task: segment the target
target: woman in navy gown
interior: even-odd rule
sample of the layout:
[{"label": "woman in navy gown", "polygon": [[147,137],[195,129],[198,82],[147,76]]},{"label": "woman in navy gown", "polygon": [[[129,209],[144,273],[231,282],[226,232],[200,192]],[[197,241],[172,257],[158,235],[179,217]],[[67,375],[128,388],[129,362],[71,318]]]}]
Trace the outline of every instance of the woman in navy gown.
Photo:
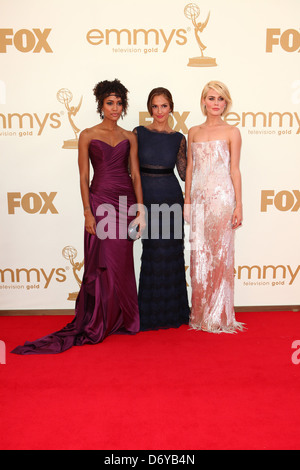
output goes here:
[{"label": "woman in navy gown", "polygon": [[[101,342],[106,337],[114,333],[136,334],[140,329],[137,293],[133,261],[133,241],[128,239],[128,224],[138,215],[136,222],[140,223],[140,230],[144,227],[142,192],[137,151],[136,139],[133,133],[118,126],[118,120],[127,110],[127,89],[117,80],[99,82],[94,89],[98,110],[103,121],[95,126],[84,130],[80,136],[78,145],[80,184],[85,219],[84,252],[85,265],[81,288],[76,301],[75,318],[61,330],[35,341],[16,348],[12,352],[18,354],[50,354],[62,352],[75,345],[94,344]],[[93,166],[94,174],[89,187],[89,161]],[[128,173],[128,164],[130,164],[131,178]]]},{"label": "woman in navy gown", "polygon": [[142,241],[143,247],[138,295],[141,330],[146,330],[175,327],[188,323],[190,311],[188,301],[186,283],[184,255],[183,208],[183,193],[177,178],[174,173],[175,164],[181,180],[185,180],[186,164],[186,140],[184,135],[171,129],[168,123],[169,114],[173,111],[173,102],[171,93],[167,89],[160,87],[152,90],[149,95],[147,104],[148,110],[153,119],[153,123],[146,127],[142,126],[135,128],[134,132],[137,136],[144,205],[147,209],[147,216],[148,224],[143,234]]}]

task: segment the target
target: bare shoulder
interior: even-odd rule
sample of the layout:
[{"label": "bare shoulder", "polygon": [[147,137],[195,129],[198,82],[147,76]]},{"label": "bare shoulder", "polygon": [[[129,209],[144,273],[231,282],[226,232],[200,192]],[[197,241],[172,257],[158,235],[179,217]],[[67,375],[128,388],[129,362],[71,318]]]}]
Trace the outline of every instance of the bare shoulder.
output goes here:
[{"label": "bare shoulder", "polygon": [[79,143],[79,148],[83,149],[86,146],[88,146],[91,139],[92,138],[91,135],[90,129],[85,129],[80,133],[79,138],[78,145]]},{"label": "bare shoulder", "polygon": [[192,127],[191,127],[188,132],[188,137],[191,139],[199,130],[200,132],[201,126],[202,125],[197,125]]},{"label": "bare shoulder", "polygon": [[120,128],[121,133],[125,136],[129,138],[133,135],[133,132],[120,127],[119,130]]},{"label": "bare shoulder", "polygon": [[233,152],[240,152],[242,142],[241,138],[241,134],[239,129],[236,126],[228,125],[228,129],[226,129],[227,133],[227,139],[230,147],[230,151]]},{"label": "bare shoulder", "polygon": [[240,131],[238,128],[238,127],[232,125],[226,124],[226,130],[228,133],[229,140],[236,140],[241,139],[241,136]]},{"label": "bare shoulder", "polygon": [[123,134],[124,139],[128,139],[130,142],[131,143],[136,141],[136,137],[134,133],[131,131],[121,128],[120,129],[122,136]]},{"label": "bare shoulder", "polygon": [[196,131],[200,129],[201,125],[198,125],[191,127],[188,132],[192,134],[196,132]]},{"label": "bare shoulder", "polygon": [[84,129],[80,134],[79,137],[82,141],[86,141],[92,139],[92,138],[95,134],[95,133],[97,126],[92,126],[94,127]]}]

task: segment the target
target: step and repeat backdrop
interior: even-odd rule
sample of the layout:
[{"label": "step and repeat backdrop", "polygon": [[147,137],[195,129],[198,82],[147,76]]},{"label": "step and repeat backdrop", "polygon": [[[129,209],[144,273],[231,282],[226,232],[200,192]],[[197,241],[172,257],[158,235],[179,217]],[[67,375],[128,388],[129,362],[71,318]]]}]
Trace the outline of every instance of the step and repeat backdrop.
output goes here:
[{"label": "step and repeat backdrop", "polygon": [[[0,250],[0,310],[42,310],[73,309],[83,273],[83,239],[84,221],[80,194],[77,158],[77,142],[80,131],[99,122],[93,91],[94,85],[101,80],[118,78],[129,90],[129,112],[119,125],[131,130],[136,126],[151,123],[145,103],[150,89],[162,85],[172,92],[176,107],[170,119],[171,127],[187,135],[188,129],[204,121],[200,108],[200,95],[203,87],[209,80],[221,80],[228,86],[233,98],[233,108],[226,118],[227,122],[239,128],[242,136],[241,168],[243,187],[244,223],[236,232],[235,279],[235,306],[240,307],[300,305],[300,266],[299,262],[300,166],[299,144],[300,140],[300,32],[299,28],[300,0],[201,0],[193,2],[186,0],[86,0],[82,3],[69,0],[36,1],[32,0],[0,0],[0,179],[0,207],[1,227]],[[134,246],[136,276],[138,284],[142,246],[139,240]],[[190,295],[188,226],[187,224],[185,249],[187,282]]]}]

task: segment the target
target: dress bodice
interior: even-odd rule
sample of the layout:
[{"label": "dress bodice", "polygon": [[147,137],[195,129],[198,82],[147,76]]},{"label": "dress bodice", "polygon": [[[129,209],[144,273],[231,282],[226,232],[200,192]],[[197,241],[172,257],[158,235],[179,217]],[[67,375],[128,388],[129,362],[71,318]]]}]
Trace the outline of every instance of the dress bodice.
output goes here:
[{"label": "dress bodice", "polygon": [[141,167],[153,167],[174,169],[175,165],[176,165],[179,175],[182,180],[185,180],[186,162],[186,140],[183,134],[179,132],[172,132],[170,133],[151,130],[143,126],[139,126],[133,130],[137,134],[138,142],[139,161]]},{"label": "dress bodice", "polygon": [[218,187],[221,181],[232,186],[232,183],[230,175],[230,153],[227,141],[225,140],[213,140],[215,141],[195,142],[192,143],[193,169],[193,181],[197,186],[198,189],[203,189],[212,186]]},{"label": "dress bodice", "polygon": [[98,139],[92,139],[89,146],[89,156],[94,172],[93,178],[90,187],[90,191],[95,194],[100,193],[103,191],[121,191],[120,194],[122,194],[122,187],[127,186],[133,186],[128,171],[128,161],[130,149],[130,144],[128,139],[124,139],[115,146],[114,147]]},{"label": "dress bodice", "polygon": [[89,156],[93,167],[94,173],[103,173],[107,174],[122,173],[127,171],[128,163],[129,151],[130,147],[128,139],[124,139],[115,146],[112,146],[105,142],[97,139],[92,139],[89,146]]}]

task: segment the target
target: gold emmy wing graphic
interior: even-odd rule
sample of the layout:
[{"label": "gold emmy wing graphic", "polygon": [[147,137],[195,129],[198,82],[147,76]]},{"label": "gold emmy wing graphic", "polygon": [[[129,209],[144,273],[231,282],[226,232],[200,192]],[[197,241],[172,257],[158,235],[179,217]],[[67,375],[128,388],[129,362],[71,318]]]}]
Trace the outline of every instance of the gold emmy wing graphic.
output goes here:
[{"label": "gold emmy wing graphic", "polygon": [[[77,273],[80,271],[84,264],[84,260],[80,263],[78,262],[74,262],[74,260],[77,256],[77,251],[74,247],[70,246],[67,246],[62,249],[62,254],[65,259],[69,260],[71,265],[72,265],[73,274],[80,288],[81,284],[81,280],[78,275]],[[69,293],[69,295],[68,300],[75,301],[78,295],[78,292],[71,292],[73,293]]]},{"label": "gold emmy wing graphic", "polygon": [[74,124],[73,118],[78,112],[81,106],[82,102],[82,96],[79,103],[77,107],[73,106],[70,106],[70,102],[72,101],[73,97],[71,91],[65,88],[61,88],[57,93],[57,100],[64,105],[68,113],[69,122],[73,130],[75,135],[75,139],[72,139],[64,141],[62,148],[67,149],[78,149],[78,136],[80,129]]},{"label": "gold emmy wing graphic", "polygon": [[192,21],[194,27],[194,31],[197,43],[199,45],[201,56],[197,57],[190,58],[189,61],[188,66],[195,67],[209,67],[216,66],[216,60],[217,59],[205,56],[203,52],[207,47],[201,42],[200,35],[206,27],[210,16],[210,12],[209,12],[205,22],[203,23],[196,21],[200,14],[200,9],[196,3],[190,3],[185,6],[184,11],[185,16]]}]

